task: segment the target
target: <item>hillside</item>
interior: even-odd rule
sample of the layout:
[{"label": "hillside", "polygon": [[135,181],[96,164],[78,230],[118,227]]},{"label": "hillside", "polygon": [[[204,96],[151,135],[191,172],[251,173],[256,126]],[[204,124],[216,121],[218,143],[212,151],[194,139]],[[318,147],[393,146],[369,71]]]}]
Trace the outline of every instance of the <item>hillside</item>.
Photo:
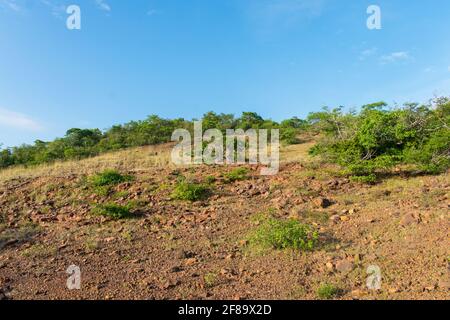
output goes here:
[{"label": "hillside", "polygon": [[[448,218],[450,181],[448,172],[438,175],[419,175],[396,170],[373,185],[358,183],[341,174],[339,167],[309,158],[308,151],[316,142],[311,141],[282,148],[280,174],[270,177],[259,177],[256,166],[245,166],[248,171],[222,166],[172,167],[169,162],[170,144],[117,151],[82,160],[49,164],[27,169],[15,167],[0,171],[0,298],[23,299],[314,299],[322,298],[357,299],[447,299],[450,282],[449,273],[450,222]],[[313,250],[278,249],[258,246],[255,235],[261,235],[266,220],[284,222],[288,217],[317,231],[318,237]],[[174,199],[173,195],[181,180],[208,186],[209,196],[192,202]],[[114,169],[128,178],[102,188],[92,177],[106,169]],[[66,289],[67,269],[73,263],[81,268],[82,290]],[[379,266],[382,276],[381,290],[369,290],[366,285],[367,268],[372,265]],[[127,211],[115,210],[131,215],[125,219],[114,219],[105,215],[111,203]]]}]

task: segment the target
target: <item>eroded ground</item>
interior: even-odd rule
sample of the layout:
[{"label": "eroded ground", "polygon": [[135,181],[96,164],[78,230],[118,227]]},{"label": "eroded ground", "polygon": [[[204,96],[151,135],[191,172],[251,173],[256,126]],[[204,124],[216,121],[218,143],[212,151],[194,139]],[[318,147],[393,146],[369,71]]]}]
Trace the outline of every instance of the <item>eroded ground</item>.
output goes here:
[{"label": "eroded ground", "polygon": [[[107,194],[99,195],[86,185],[86,173],[75,165],[69,170],[5,179],[0,185],[0,298],[19,299],[317,299],[317,289],[322,283],[332,284],[340,289],[339,299],[449,299],[449,198],[450,182],[448,174],[437,176],[416,176],[397,173],[372,186],[358,184],[338,175],[336,168],[297,157],[284,162],[278,175],[271,177],[261,177],[257,167],[248,167],[252,172],[247,180],[228,183],[222,177],[231,167],[211,166],[177,169],[160,166],[124,166],[122,157],[118,156],[114,167],[134,176],[135,180],[117,185]],[[248,235],[259,225],[255,216],[266,214],[279,218],[293,218],[314,227],[320,233],[319,246],[311,252],[268,250],[256,251],[248,244]],[[192,203],[170,199],[172,191],[180,175],[200,182],[209,176],[215,177],[212,196],[205,200]],[[97,203],[133,204],[134,219],[116,220],[93,215],[91,210]],[[82,290],[67,290],[67,268],[72,264],[80,266],[82,274]],[[372,265],[379,266],[382,274],[381,290],[367,290],[367,268]],[[291,150],[283,154],[296,155],[304,151],[300,145],[298,152]]]}]

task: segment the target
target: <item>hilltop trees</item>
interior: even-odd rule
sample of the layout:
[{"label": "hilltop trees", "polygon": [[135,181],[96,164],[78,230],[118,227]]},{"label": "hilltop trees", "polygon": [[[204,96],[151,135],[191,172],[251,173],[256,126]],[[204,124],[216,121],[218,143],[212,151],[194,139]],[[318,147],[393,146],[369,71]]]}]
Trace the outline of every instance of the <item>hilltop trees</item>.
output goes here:
[{"label": "hilltop trees", "polygon": [[[126,148],[170,142],[173,131],[177,129],[186,129],[193,134],[193,122],[182,119],[164,119],[153,114],[143,121],[132,121],[122,125],[116,125],[103,132],[98,129],[85,129],[73,128],[67,131],[65,136],[50,142],[46,142],[38,140],[32,145],[23,145],[0,151],[0,168],[5,168],[14,165],[33,165],[61,160],[78,159],[97,155],[106,152]],[[279,128],[287,133],[281,138],[292,143],[298,132],[298,121],[286,122],[282,125],[270,120],[266,120],[254,112],[244,112],[240,118],[236,118],[231,114],[217,114],[213,112],[208,112],[203,117],[203,130],[216,128],[224,132],[228,129],[271,128]]]},{"label": "hilltop trees", "polygon": [[[342,107],[331,109],[325,108],[319,112],[310,113],[305,121],[295,117],[278,123],[264,118],[253,112],[245,112],[238,119],[231,114],[217,114],[209,111],[202,118],[203,130],[217,128],[223,132],[227,129],[280,129],[280,140],[286,144],[298,143],[299,133],[306,132],[321,136],[319,143],[311,149],[310,153],[327,161],[339,164],[350,174],[356,178],[368,181],[375,180],[377,174],[384,172],[398,165],[407,165],[427,173],[437,173],[447,170],[450,165],[450,98],[440,98],[427,105],[421,105],[410,103],[398,108],[389,108],[385,102],[379,102],[363,106],[359,112],[344,112]],[[64,137],[48,142],[38,140],[32,145],[26,145],[0,150],[0,169],[15,165],[32,165],[60,160],[79,159],[118,149],[170,142],[172,133],[176,129],[185,129],[193,133],[193,122],[182,119],[165,119],[153,115],[142,121],[132,121],[123,125],[116,125],[103,132],[98,129],[82,129],[74,128],[67,131]]]}]

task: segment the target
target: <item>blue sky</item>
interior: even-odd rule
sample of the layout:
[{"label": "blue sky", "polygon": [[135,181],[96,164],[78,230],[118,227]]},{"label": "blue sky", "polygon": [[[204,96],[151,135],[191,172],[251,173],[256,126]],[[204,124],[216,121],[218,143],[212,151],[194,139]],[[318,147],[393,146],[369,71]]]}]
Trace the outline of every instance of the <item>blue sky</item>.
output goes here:
[{"label": "blue sky", "polygon": [[[0,0],[0,143],[9,146],[63,136],[67,129],[73,127],[105,129],[114,124],[141,119],[151,114],[192,119],[210,110],[238,114],[242,111],[255,111],[266,117],[279,120],[293,116],[304,117],[309,112],[327,105],[353,107],[383,99],[391,104],[412,101],[424,102],[435,95],[450,95],[450,2],[446,0],[422,1],[392,0],[143,0]],[[65,8],[73,3],[81,6],[82,30],[67,30]],[[370,30],[366,27],[367,7],[372,4],[380,5],[382,15],[382,30]]]}]

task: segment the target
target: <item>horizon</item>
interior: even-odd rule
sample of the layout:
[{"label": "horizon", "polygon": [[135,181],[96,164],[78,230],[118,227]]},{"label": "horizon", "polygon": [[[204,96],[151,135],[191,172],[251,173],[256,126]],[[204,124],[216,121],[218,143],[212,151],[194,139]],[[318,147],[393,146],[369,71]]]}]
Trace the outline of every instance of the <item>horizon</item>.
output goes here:
[{"label": "horizon", "polygon": [[[138,0],[131,4],[115,0],[88,0],[76,1],[81,9],[81,30],[67,30],[65,8],[75,1],[41,0],[32,3],[22,0],[0,0],[0,51],[0,141],[2,148],[15,146],[40,140],[49,141],[63,136],[69,128],[97,128],[104,130],[115,124],[122,124],[156,114],[164,118],[196,119],[208,111],[238,115],[244,111],[252,111],[277,122],[295,116],[304,119],[309,112],[318,111],[324,106],[354,108],[377,101],[385,101],[390,105],[411,102],[425,103],[434,96],[450,96],[450,44],[444,40],[450,27],[446,14],[450,8],[450,2],[439,0],[430,4],[410,3],[405,0],[387,1],[361,1],[343,4],[336,0],[256,0],[217,2],[197,0],[188,3],[180,1]],[[370,30],[366,27],[367,7],[373,4],[380,5],[382,16],[382,30]]]}]

